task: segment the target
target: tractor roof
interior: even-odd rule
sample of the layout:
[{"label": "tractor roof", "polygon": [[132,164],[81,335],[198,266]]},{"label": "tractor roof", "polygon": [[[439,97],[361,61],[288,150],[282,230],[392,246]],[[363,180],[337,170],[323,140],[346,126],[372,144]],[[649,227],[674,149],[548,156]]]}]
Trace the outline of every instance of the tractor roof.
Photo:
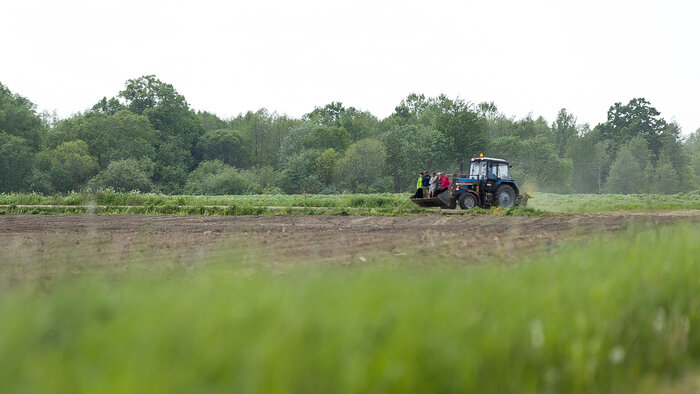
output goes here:
[{"label": "tractor roof", "polygon": [[502,159],[486,157],[475,157],[477,158],[472,158],[471,161],[486,161],[486,160],[490,161],[494,161],[499,162],[508,163],[506,160]]}]

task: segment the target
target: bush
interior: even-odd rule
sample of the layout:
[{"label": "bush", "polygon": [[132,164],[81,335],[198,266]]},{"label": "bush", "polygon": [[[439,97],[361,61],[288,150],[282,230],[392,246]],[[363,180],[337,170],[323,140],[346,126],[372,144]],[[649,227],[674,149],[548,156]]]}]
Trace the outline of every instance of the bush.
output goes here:
[{"label": "bush", "polygon": [[185,193],[191,194],[210,195],[243,194],[249,194],[260,188],[255,182],[244,175],[234,168],[218,160],[202,162],[188,177],[185,187]]},{"label": "bush", "polygon": [[153,164],[150,160],[146,159],[139,161],[132,159],[127,159],[110,162],[108,166],[91,180],[87,186],[92,189],[101,189],[110,188],[115,191],[122,192],[136,191],[145,192],[150,192],[154,186],[151,180],[153,172]]}]

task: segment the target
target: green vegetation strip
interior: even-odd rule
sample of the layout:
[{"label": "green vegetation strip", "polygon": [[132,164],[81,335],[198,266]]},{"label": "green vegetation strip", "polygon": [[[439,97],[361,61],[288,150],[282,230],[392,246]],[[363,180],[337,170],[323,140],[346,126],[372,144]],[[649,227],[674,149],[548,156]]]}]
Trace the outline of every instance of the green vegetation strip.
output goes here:
[{"label": "green vegetation strip", "polygon": [[[64,195],[45,196],[40,194],[0,194],[0,213],[26,214],[77,213],[93,212],[98,213],[234,215],[263,214],[411,215],[434,214],[440,210],[419,208],[409,200],[410,195],[406,193],[317,195],[248,195],[202,196],[170,195],[143,193],[122,193],[107,190],[91,193],[71,193]],[[568,195],[545,193],[534,193],[527,206],[509,210],[475,210],[469,215],[513,215],[538,216],[561,213],[589,213],[619,211],[647,211],[700,209],[700,192],[657,195],[574,194]]]},{"label": "green vegetation strip", "polygon": [[257,267],[265,264],[240,251],[210,261],[201,268],[170,271],[133,269],[125,274],[106,273],[62,281],[50,288],[26,286],[0,292],[0,378],[5,392],[189,393],[194,392],[338,393],[435,392],[523,393],[558,392],[643,392],[697,364],[700,356],[700,231],[696,225],[657,229],[594,241],[586,247],[573,243],[506,269],[490,264],[462,267],[434,262],[426,266],[425,255],[367,262],[368,267],[351,266],[292,270],[280,275]]},{"label": "green vegetation strip", "polygon": [[65,206],[33,205],[12,205],[8,206],[0,206],[0,215],[7,214],[128,214],[155,214],[188,215],[231,216],[250,215],[347,215],[370,216],[394,216],[435,214],[435,211],[422,211],[416,208],[412,209],[380,208],[352,208],[330,207],[263,207],[242,205],[220,206],[186,206],[170,205],[148,206]]},{"label": "green vegetation strip", "polygon": [[19,194],[0,194],[0,205],[93,205],[116,206],[229,206],[301,207],[374,208],[413,208],[417,206],[411,202],[407,193],[391,194],[351,194],[329,195],[242,195],[208,196],[169,195],[146,193],[121,193],[108,190],[91,193],[70,193],[62,195],[45,196],[37,193]]},{"label": "green vegetation strip", "polygon": [[253,215],[316,215],[347,216],[397,216],[440,215],[496,216],[544,216],[551,215],[546,212],[525,207],[517,207],[506,209],[495,208],[489,209],[472,209],[468,211],[412,208],[375,208],[319,207],[282,207],[230,206],[176,206],[172,205],[156,206],[64,206],[42,205],[0,205],[0,215],[11,214],[47,215],[54,214],[157,214],[190,215],[230,216]]},{"label": "green vegetation strip", "polygon": [[66,195],[44,196],[40,194],[0,194],[0,214],[77,214],[86,213],[109,214],[141,214],[256,215],[306,214],[315,215],[401,216],[445,214],[449,215],[498,216],[546,216],[547,212],[527,207],[483,209],[473,209],[468,211],[432,209],[421,208],[411,202],[409,194],[357,194],[335,195],[246,195],[224,196],[174,196],[158,194],[122,193],[104,191],[95,193],[70,193]]}]

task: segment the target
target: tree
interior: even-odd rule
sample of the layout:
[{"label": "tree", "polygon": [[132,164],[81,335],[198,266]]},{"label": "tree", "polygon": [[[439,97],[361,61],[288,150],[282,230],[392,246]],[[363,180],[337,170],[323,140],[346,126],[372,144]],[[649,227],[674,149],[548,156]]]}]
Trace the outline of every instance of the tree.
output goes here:
[{"label": "tree", "polygon": [[37,152],[40,148],[44,131],[42,120],[36,113],[36,106],[29,100],[17,94],[14,94],[0,82],[0,132],[4,132],[8,134],[23,138],[27,147],[29,147],[33,152]]},{"label": "tree", "polygon": [[675,169],[669,157],[662,153],[654,166],[650,165],[647,168],[647,172],[649,179],[648,187],[646,191],[657,194],[673,194],[681,192],[683,186],[678,173]]},{"label": "tree", "polygon": [[245,145],[244,137],[240,132],[228,129],[218,129],[205,132],[199,139],[195,147],[195,156],[198,161],[206,161],[219,160],[226,164],[240,168],[248,167],[249,161],[249,153]]},{"label": "tree", "polygon": [[286,116],[281,116],[276,113],[269,113],[265,108],[255,112],[248,111],[245,115],[240,115],[233,119],[229,123],[228,128],[239,131],[245,136],[245,140],[250,156],[250,166],[256,166],[279,165],[282,161],[280,154],[281,146],[289,131],[300,125],[301,121],[295,119],[291,119]]},{"label": "tree", "polygon": [[161,108],[171,110],[189,111],[189,106],[184,97],[177,92],[171,84],[164,83],[156,78],[155,75],[147,75],[134,79],[128,80],[124,90],[119,93],[119,97],[125,100],[126,106],[131,112],[138,114],[143,114],[150,110]]},{"label": "tree", "polygon": [[669,122],[660,136],[660,147],[657,161],[664,159],[670,162],[676,174],[676,179],[678,183],[678,187],[669,187],[669,189],[677,190],[677,192],[683,192],[693,190],[696,186],[694,171],[692,167],[690,158],[683,146],[680,136],[680,126],[675,122]]},{"label": "tree", "polygon": [[494,139],[491,143],[489,152],[498,157],[506,158],[513,166],[512,174],[515,180],[521,185],[536,185],[541,191],[554,192],[570,192],[573,164],[570,158],[561,158],[557,155],[555,143],[545,135],[540,135],[533,138],[523,140],[516,136],[511,136]]},{"label": "tree", "polygon": [[139,191],[144,193],[152,191],[154,185],[151,179],[154,167],[153,162],[148,159],[138,160],[131,158],[129,159],[111,161],[108,166],[94,177],[88,183],[88,187],[95,189],[111,188],[116,191],[121,192]]},{"label": "tree", "polygon": [[303,116],[303,120],[318,126],[342,128],[348,132],[351,141],[356,141],[360,139],[369,137],[376,132],[379,122],[377,118],[369,112],[357,110],[353,107],[345,108],[341,102],[333,102],[322,107],[317,107],[311,112]]},{"label": "tree", "polygon": [[292,157],[297,155],[306,149],[306,141],[311,139],[310,135],[312,131],[313,125],[309,123],[306,123],[290,129],[285,137],[284,137],[280,146],[279,162],[282,167],[285,167],[287,163]]},{"label": "tree", "polygon": [[271,166],[266,166],[262,167],[254,167],[248,170],[244,170],[239,173],[251,181],[256,188],[252,191],[256,193],[267,194],[281,194],[282,190],[278,186],[282,177],[281,173]]},{"label": "tree", "polygon": [[492,121],[496,119],[499,115],[498,108],[494,102],[480,102],[477,107],[477,111],[479,115],[488,121]]},{"label": "tree", "polygon": [[541,116],[533,120],[532,114],[528,114],[525,118],[517,121],[511,121],[509,125],[507,125],[504,131],[504,135],[509,136],[516,136],[524,140],[542,136],[555,142],[555,135],[545,119]]},{"label": "tree", "polygon": [[292,155],[282,157],[283,164],[283,169],[280,182],[280,188],[286,193],[292,194],[299,193],[317,193],[322,189],[323,184],[319,178],[314,172],[314,167],[321,154],[318,150],[315,149],[303,150]]},{"label": "tree", "polygon": [[361,139],[372,137],[377,134],[379,126],[379,122],[377,118],[369,112],[365,111],[360,111],[351,106],[343,112],[340,117],[340,127],[344,128],[349,134],[352,141],[357,141]]},{"label": "tree", "polygon": [[334,148],[327,148],[315,161],[313,169],[314,173],[325,186],[329,186],[334,179],[338,163],[338,156]]},{"label": "tree", "polygon": [[18,192],[26,190],[27,182],[32,170],[32,161],[33,157],[31,149],[24,138],[8,134],[4,132],[0,132],[0,192]]},{"label": "tree", "polygon": [[59,121],[54,128],[47,132],[45,140],[45,149],[53,149],[63,143],[78,140],[87,140],[93,143],[95,136],[87,131],[87,118],[81,114],[77,114],[70,118]]},{"label": "tree", "polygon": [[301,153],[313,150],[316,157],[328,148],[332,148],[337,152],[343,152],[351,142],[350,137],[346,130],[340,127],[330,126],[317,126],[308,122],[297,127],[291,128],[283,140],[280,149],[280,164],[283,169],[288,165],[288,161]]},{"label": "tree", "polygon": [[109,115],[113,115],[120,111],[124,109],[124,105],[121,104],[117,98],[112,98],[108,99],[104,97],[91,108],[92,113],[97,114]]},{"label": "tree", "polygon": [[224,129],[228,126],[226,122],[214,114],[210,113],[206,111],[198,111],[197,115],[205,131],[210,131],[220,129]]},{"label": "tree", "polygon": [[182,192],[182,188],[194,163],[194,159],[189,150],[185,149],[181,140],[177,137],[169,136],[161,143],[156,153],[155,167],[153,178],[161,191],[168,194],[176,194]]},{"label": "tree", "polygon": [[269,135],[267,139],[266,150],[267,154],[264,163],[256,165],[261,166],[278,165],[280,162],[280,153],[282,142],[289,130],[302,124],[300,120],[287,117],[286,115],[279,115],[273,113],[269,129]]},{"label": "tree", "polygon": [[620,149],[616,159],[611,166],[610,173],[606,181],[605,190],[608,193],[629,194],[642,192],[642,185],[639,180],[638,176],[645,170],[634,157],[630,149]]},{"label": "tree", "polygon": [[62,143],[77,140],[81,140],[87,143],[91,155],[97,157],[102,169],[106,168],[111,161],[132,158],[139,160],[145,158],[153,160],[155,156],[155,146],[159,142],[157,133],[151,125],[147,117],[134,114],[126,110],[121,110],[112,115],[107,115],[100,113],[94,113],[87,116],[77,116],[60,122],[55,129],[50,132],[47,137],[47,145],[51,147],[57,146]]},{"label": "tree", "polygon": [[660,137],[667,125],[666,121],[660,117],[660,113],[644,98],[633,98],[626,106],[618,102],[609,108],[606,122],[597,126],[602,139],[608,139],[612,141],[613,154],[619,147],[627,142],[635,136],[640,136],[644,137],[651,152],[655,157],[658,156],[661,145]]},{"label": "tree", "polygon": [[218,160],[212,161],[205,161],[199,164],[197,168],[189,174],[185,188],[185,192],[190,194],[203,195],[246,194],[257,188],[252,181],[241,174],[234,168]]},{"label": "tree", "polygon": [[576,117],[572,114],[568,113],[566,109],[563,108],[558,112],[556,120],[553,122],[552,126],[555,136],[555,143],[558,155],[563,157],[569,144],[574,136],[578,135],[578,130],[576,124]]},{"label": "tree", "polygon": [[648,147],[647,141],[641,136],[636,136],[629,140],[625,145],[631,152],[642,168],[644,168],[649,165],[653,163],[653,157]]},{"label": "tree", "polygon": [[688,162],[691,168],[692,174],[694,178],[694,182],[693,187],[698,187],[700,184],[700,128],[694,132],[690,134],[683,145],[684,150],[688,158]]},{"label": "tree", "polygon": [[425,126],[429,126],[433,123],[433,119],[426,119],[427,122],[421,122],[422,116],[435,102],[435,99],[431,98],[427,98],[424,94],[411,93],[396,106],[393,114],[388,118],[396,120],[396,125],[401,126],[421,123]]},{"label": "tree", "polygon": [[421,125],[409,125],[394,128],[381,135],[379,139],[386,148],[386,159],[385,166],[388,176],[393,180],[393,191],[398,192],[410,190],[414,185],[415,174],[428,168],[439,169],[445,164],[445,153],[448,149],[445,137],[438,131]]},{"label": "tree", "polygon": [[317,149],[321,150],[331,148],[341,152],[345,150],[351,142],[350,134],[342,127],[328,126],[314,126],[311,130],[305,137],[303,143],[303,149]]},{"label": "tree", "polygon": [[196,114],[190,108],[184,97],[177,92],[172,85],[162,82],[152,75],[148,75],[135,79],[128,80],[125,89],[119,93],[126,107],[132,112],[138,115],[145,115],[153,127],[161,136],[161,143],[157,145],[155,180],[164,191],[176,192],[180,191],[187,174],[194,164],[192,153],[195,144],[204,131],[200,121]]},{"label": "tree", "polygon": [[445,136],[448,146],[449,155],[451,156],[449,162],[453,163],[457,163],[462,159],[472,157],[483,151],[487,145],[486,123],[475,111],[471,110],[470,106],[461,100],[451,101],[445,112],[441,113],[436,117],[435,124],[435,128]]},{"label": "tree", "polygon": [[615,159],[610,168],[610,171],[605,183],[605,191],[609,193],[628,194],[632,194],[644,192],[647,188],[649,176],[647,170],[651,163],[650,160],[651,154],[647,147],[646,140],[641,136],[636,136],[621,147]]},{"label": "tree", "polygon": [[322,107],[317,107],[311,112],[303,116],[303,120],[307,121],[320,126],[330,126],[341,127],[341,118],[346,110],[341,102],[332,102]]},{"label": "tree", "polygon": [[509,118],[504,115],[500,114],[488,114],[485,116],[480,114],[486,121],[486,126],[487,134],[490,140],[497,138],[505,137],[515,135],[514,131],[516,122],[513,118]]},{"label": "tree", "polygon": [[[40,152],[37,156],[37,169],[39,173],[35,173],[32,182],[35,185],[42,185],[49,190],[35,190],[44,192],[54,190],[60,192],[64,192],[81,189],[84,183],[98,172],[99,166],[97,159],[89,154],[88,144],[81,140],[65,142],[54,149]],[[50,184],[46,184],[45,174],[49,176]]]},{"label": "tree", "polygon": [[130,159],[140,160],[145,159],[153,160],[155,156],[155,147],[158,142],[157,134],[146,117],[134,115],[124,109],[111,116],[96,116],[88,119],[88,127],[94,129],[96,137],[92,144],[91,151],[98,159],[103,168],[112,161]]},{"label": "tree", "polygon": [[582,137],[576,136],[572,137],[566,152],[566,156],[572,160],[573,167],[572,178],[572,188],[575,193],[598,193],[602,190],[602,185],[607,175],[608,169],[612,161],[611,157],[606,152],[610,142],[606,140],[599,142],[594,133],[588,133]]},{"label": "tree", "polygon": [[427,97],[423,94],[411,93],[396,107],[394,113],[382,122],[386,125],[384,129],[411,124],[437,128],[437,118],[439,115],[455,111],[455,109],[467,105],[464,101],[458,98],[454,100],[449,99],[446,95],[442,94],[436,97]]},{"label": "tree", "polygon": [[386,158],[386,150],[380,141],[373,139],[364,139],[353,144],[349,147],[340,161],[338,166],[338,170],[343,183],[349,185],[353,191],[367,192],[386,191],[391,189],[390,180],[385,174],[384,165]]}]

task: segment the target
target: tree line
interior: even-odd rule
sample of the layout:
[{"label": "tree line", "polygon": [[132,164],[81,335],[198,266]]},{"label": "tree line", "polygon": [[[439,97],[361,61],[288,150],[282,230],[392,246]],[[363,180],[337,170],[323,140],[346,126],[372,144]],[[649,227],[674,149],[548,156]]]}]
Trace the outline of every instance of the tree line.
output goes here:
[{"label": "tree line", "polygon": [[501,113],[494,103],[471,103],[459,98],[410,94],[384,120],[364,111],[335,102],[317,108],[297,119],[263,109],[224,119],[205,111],[195,112],[173,86],[150,75],[126,81],[124,89],[111,98],[103,97],[93,107],[64,120],[36,110],[35,104],[0,83],[0,192],[35,192],[49,194],[109,188],[119,191],[161,192],[168,194],[236,194],[281,193],[404,192],[413,189],[417,173],[423,170],[458,173],[461,162],[482,153],[511,161],[513,177],[519,184],[541,191],[564,193],[675,193],[697,190],[700,183],[700,128],[683,140],[679,125],[667,121],[644,97],[611,105],[605,122],[592,127],[578,123],[574,115],[562,108],[551,125],[542,117],[513,118]]}]

